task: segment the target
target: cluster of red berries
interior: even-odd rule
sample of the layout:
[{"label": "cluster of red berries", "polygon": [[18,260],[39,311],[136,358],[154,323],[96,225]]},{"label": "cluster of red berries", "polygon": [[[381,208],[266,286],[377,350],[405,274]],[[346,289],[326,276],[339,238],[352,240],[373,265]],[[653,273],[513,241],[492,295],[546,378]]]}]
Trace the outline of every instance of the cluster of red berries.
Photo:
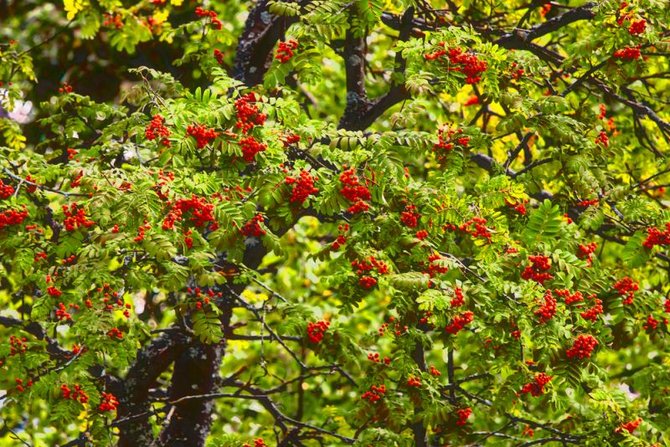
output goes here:
[{"label": "cluster of red berries", "polygon": [[510,68],[512,72],[511,77],[512,75],[512,79],[517,80],[521,79],[525,73],[525,70],[522,68],[518,68],[517,69],[518,65],[516,62],[512,62]]},{"label": "cluster of red berries", "polygon": [[133,184],[127,181],[122,181],[118,186],[117,188],[121,191],[129,191],[132,189],[133,185]]},{"label": "cluster of red berries", "polygon": [[592,265],[592,256],[595,252],[597,248],[597,244],[594,242],[586,244],[579,244],[577,254],[578,258],[587,260],[588,265]]},{"label": "cluster of red berries", "polygon": [[150,230],[151,226],[147,220],[145,218],[143,225],[138,226],[138,232],[137,236],[133,239],[135,243],[140,243],[144,240],[146,231]]},{"label": "cluster of red berries", "polygon": [[598,135],[596,137],[594,141],[597,144],[599,144],[605,147],[609,147],[609,139],[607,133],[604,131],[600,131]]},{"label": "cluster of red berries", "polygon": [[625,47],[622,49],[617,50],[613,53],[613,57],[625,61],[631,61],[639,59],[641,56],[640,46],[634,47]]},{"label": "cluster of red berries", "polygon": [[205,306],[206,306],[210,303],[211,299],[217,297],[221,298],[224,294],[221,292],[216,292],[211,289],[207,289],[205,293],[206,295],[201,299],[199,299],[203,296],[203,290],[199,287],[194,288],[188,287],[187,290],[188,293],[194,295],[196,299],[196,307],[199,311]]},{"label": "cluster of red berries", "polygon": [[606,118],[606,111],[607,113],[606,105],[604,104],[599,104],[599,112],[598,119],[602,120]]},{"label": "cluster of red berries", "polygon": [[108,411],[116,411],[118,407],[119,403],[118,399],[111,393],[101,392],[101,401],[98,407],[99,411],[105,412]]},{"label": "cluster of red berries", "polygon": [[51,286],[47,288],[47,292],[50,296],[54,297],[58,297],[62,295],[62,291],[61,291],[57,288],[55,286]]},{"label": "cluster of red berries", "polygon": [[[526,425],[523,430],[522,433],[523,436],[526,436],[530,438],[534,437],[535,432],[534,432],[533,428],[529,425]],[[547,4],[549,5],[550,8],[551,6],[551,4]]]},{"label": "cluster of red berries", "polygon": [[73,92],[73,88],[69,83],[65,82],[63,82],[58,90],[58,92],[62,94],[67,93],[71,93]]},{"label": "cluster of red berries", "polygon": [[382,361],[385,365],[389,365],[391,363],[391,359],[387,356],[386,356],[382,359],[380,358],[380,354],[378,353],[368,353],[367,359],[375,363],[382,363]]},{"label": "cluster of red berries", "polygon": [[15,379],[16,387],[17,391],[22,392],[24,391],[26,387],[31,387],[33,384],[33,380],[29,379],[25,382],[25,386],[24,387],[24,382],[21,378],[17,378]]},{"label": "cluster of red berries", "polygon": [[468,407],[469,408],[459,409],[456,411],[458,418],[459,419],[455,422],[459,426],[465,426],[467,423],[468,418],[470,417],[472,413],[472,409]]},{"label": "cluster of red berries", "polygon": [[364,276],[359,279],[359,285],[365,289],[369,289],[373,287],[377,284],[377,282],[376,278],[369,276]]},{"label": "cluster of red berries", "polygon": [[646,28],[646,20],[642,19],[638,20],[632,21],[628,29],[628,32],[632,35],[638,35],[644,33],[644,32]]},{"label": "cluster of red berries", "polygon": [[621,424],[616,430],[615,428],[615,432],[619,433],[623,431],[627,431],[629,433],[633,433],[639,426],[642,422],[642,418],[638,418],[638,419]]},{"label": "cluster of red berries", "polygon": [[259,213],[248,221],[240,230],[243,235],[249,237],[260,237],[266,234],[266,232],[259,224],[264,222],[263,214]]},{"label": "cluster of red berries", "polygon": [[581,292],[577,291],[573,293],[566,289],[558,289],[553,292],[558,296],[564,298],[566,306],[575,303],[581,302],[584,298]]},{"label": "cluster of red berries", "polygon": [[429,368],[429,372],[432,376],[437,377],[441,376],[441,372],[433,365],[432,364]]},{"label": "cluster of red berries", "polygon": [[545,281],[553,279],[553,275],[547,272],[551,269],[551,262],[549,256],[539,255],[532,255],[528,258],[531,263],[531,265],[525,267],[525,268],[521,274],[521,278],[525,280],[533,280],[543,285]]},{"label": "cluster of red berries", "polygon": [[487,223],[486,219],[479,217],[473,217],[459,226],[452,224],[445,224],[444,230],[454,231],[459,230],[466,233],[471,235],[474,239],[480,237],[490,242],[492,235],[490,231],[487,227]]},{"label": "cluster of red berries", "polygon": [[431,278],[439,274],[443,274],[448,272],[448,268],[443,257],[438,252],[434,252],[428,256],[428,267],[426,272]]},{"label": "cluster of red berries", "polygon": [[373,256],[369,256],[368,260],[355,260],[351,262],[351,266],[356,270],[356,273],[359,277],[359,285],[365,289],[369,289],[373,287],[377,284],[377,279],[369,274],[374,270],[376,270],[378,274],[383,275],[388,273],[389,271],[388,265],[382,261],[378,260]]},{"label": "cluster of red berries", "polygon": [[317,344],[321,342],[324,336],[330,325],[330,322],[323,320],[315,322],[309,322],[307,326],[307,331],[308,337],[312,343]]},{"label": "cluster of red berries", "polygon": [[252,91],[236,100],[234,105],[235,105],[237,117],[236,127],[242,131],[242,133],[248,134],[256,125],[261,126],[263,125],[267,117],[265,114],[260,113],[258,108],[255,104],[257,101],[255,94]]},{"label": "cluster of red berries", "polygon": [[474,320],[474,313],[470,311],[467,311],[455,316],[450,324],[445,327],[446,332],[450,334],[455,335],[463,329]]},{"label": "cluster of red berries", "polygon": [[[103,294],[103,300],[102,300],[105,305],[104,310],[110,312],[114,310],[114,304],[120,309],[124,309],[123,315],[127,318],[131,317],[129,310],[132,307],[130,303],[125,303],[119,296],[119,292],[111,290],[111,286],[106,283],[102,287],[98,287],[96,291]],[[89,296],[87,297],[84,303],[88,309],[93,308],[93,303]]]},{"label": "cluster of red berries", "polygon": [[213,54],[219,65],[222,65],[224,61],[224,53],[218,49],[214,49]]},{"label": "cluster of red berries", "polygon": [[68,205],[63,205],[62,209],[65,216],[64,223],[65,229],[68,231],[74,231],[75,229],[83,227],[88,228],[96,224],[91,220],[87,219],[86,212],[84,209],[79,207],[77,203],[72,203],[68,209]]},{"label": "cluster of red berries", "polygon": [[420,215],[417,211],[416,205],[407,205],[403,211],[400,216],[400,221],[406,226],[410,228],[414,228],[418,226]]},{"label": "cluster of red berries", "polygon": [[393,315],[388,318],[388,323],[383,323],[378,330],[379,336],[383,336],[388,329],[390,324],[393,323],[393,332],[397,338],[408,331],[408,326],[406,325],[403,326]]},{"label": "cluster of red berries", "polygon": [[[597,206],[599,203],[599,199],[595,198],[597,199],[588,199],[577,202],[576,204],[578,207],[587,208],[591,206]],[[571,220],[567,223],[571,223]]]},{"label": "cluster of red berries", "polygon": [[508,207],[512,209],[521,215],[526,215],[527,211],[526,206],[525,207],[526,203],[525,201],[514,202],[507,199],[505,199],[505,203]]},{"label": "cluster of red berries", "polygon": [[643,329],[644,327],[645,331],[651,332],[657,329],[659,323],[660,322],[651,315],[650,314],[647,318],[646,322],[643,325]]},{"label": "cluster of red berries", "polygon": [[248,163],[254,162],[256,154],[264,151],[267,149],[267,145],[258,141],[253,136],[249,136],[240,140],[239,142],[243,155],[243,159]]},{"label": "cluster of red berries", "polygon": [[70,399],[78,402],[84,404],[88,402],[89,398],[86,392],[82,389],[80,385],[75,384],[72,390],[67,384],[62,384],[60,388],[63,399]]},{"label": "cluster of red berries", "polygon": [[6,199],[10,197],[14,194],[15,190],[12,186],[8,184],[4,184],[2,180],[0,178],[0,199]]},{"label": "cluster of red berries", "polygon": [[82,170],[80,170],[78,174],[72,179],[70,185],[72,188],[79,187],[81,183],[81,181],[84,176],[84,171]]},{"label": "cluster of red berries", "polygon": [[216,30],[222,30],[222,23],[217,17],[217,13],[212,10],[208,10],[199,6],[195,8],[195,12],[196,16],[201,17],[210,17],[211,21],[212,28]]},{"label": "cluster of red berries", "polygon": [[106,332],[108,337],[113,339],[122,340],[124,336],[122,331],[115,327]]},{"label": "cluster of red berries", "polygon": [[293,177],[286,177],[285,182],[288,185],[294,185],[291,192],[290,203],[297,203],[301,204],[305,202],[309,196],[318,194],[319,189],[314,186],[318,179],[316,176],[312,176],[308,171],[302,170],[297,178]]},{"label": "cluster of red berries", "polygon": [[543,372],[535,375],[533,382],[527,383],[522,387],[521,392],[523,394],[530,393],[534,397],[540,396],[545,393],[544,386],[552,380],[552,376],[547,375],[547,374]]},{"label": "cluster of red berries", "polygon": [[581,334],[575,339],[571,348],[567,349],[566,353],[567,357],[571,359],[573,358],[582,359],[591,357],[593,351],[596,347],[598,345],[598,341],[591,335],[585,335]]},{"label": "cluster of red berries", "polygon": [[651,249],[655,246],[665,246],[670,245],[670,222],[665,224],[665,231],[655,227],[651,227],[647,229],[647,237],[642,245],[647,249]]},{"label": "cluster of red berries", "polygon": [[367,400],[371,403],[374,403],[382,399],[385,395],[387,390],[384,384],[378,385],[380,386],[372,385],[368,391],[364,392],[361,396],[362,400]]},{"label": "cluster of red berries", "polygon": [[[552,8],[552,4],[549,2],[547,2],[541,7],[540,12],[541,17],[546,17],[549,12],[550,12]],[[531,437],[533,436],[532,431],[532,429],[530,429],[531,433]]]},{"label": "cluster of red berries", "polygon": [[191,237],[192,233],[192,231],[193,230],[189,229],[188,230],[184,232],[184,244],[188,247],[186,248],[191,249],[193,246],[193,238]]},{"label": "cluster of red berries", "polygon": [[664,310],[666,313],[670,313],[670,298],[666,298],[664,302]]},{"label": "cluster of red berries", "polygon": [[413,376],[409,376],[407,380],[407,386],[412,387],[421,387],[421,382],[420,378]]},{"label": "cluster of red berries", "polygon": [[10,334],[9,342],[10,340],[10,356],[19,355],[25,353],[27,349],[27,338],[25,337],[20,338]]},{"label": "cluster of red berries", "polygon": [[294,51],[298,48],[299,42],[293,39],[291,39],[285,42],[279,42],[277,51],[275,57],[275,59],[279,60],[282,64],[287,63],[294,55]]},{"label": "cluster of red berries", "polygon": [[222,201],[226,201],[242,199],[248,196],[249,193],[253,191],[253,187],[249,186],[245,188],[239,185],[235,185],[234,187],[225,186],[221,188],[223,192],[228,194],[224,195],[220,193],[215,193],[211,196],[218,199]]},{"label": "cluster of red berries", "polygon": [[334,242],[332,243],[331,248],[336,251],[340,249],[345,243],[346,245],[346,238],[345,234],[349,231],[349,227],[350,228],[348,224],[342,224],[337,227],[339,228],[338,229],[339,233]]},{"label": "cluster of red berries", "polygon": [[6,227],[14,225],[20,225],[29,215],[27,210],[24,205],[23,210],[10,209],[0,212],[0,230]]},{"label": "cluster of red berries", "polygon": [[212,128],[208,128],[204,125],[200,124],[192,124],[187,127],[187,134],[191,136],[196,139],[197,147],[199,149],[201,149],[208,145],[210,142],[217,138],[219,134]]},{"label": "cluster of red berries", "polygon": [[175,222],[182,220],[184,214],[191,212],[191,220],[196,227],[203,227],[210,223],[215,223],[215,219],[213,213],[214,209],[214,205],[207,202],[204,198],[193,195],[188,199],[178,199],[173,205],[171,210],[163,221],[162,230],[170,230],[174,228]]},{"label": "cluster of red berries", "polygon": [[481,80],[481,74],[487,70],[487,63],[471,53],[465,51],[458,47],[447,50],[443,41],[439,44],[442,48],[432,53],[428,53],[424,55],[424,59],[431,61],[446,55],[449,63],[448,70],[451,71],[461,72],[466,75],[465,84],[475,84]]},{"label": "cluster of red berries", "polygon": [[586,310],[579,314],[586,320],[593,322],[597,320],[599,315],[603,314],[604,310],[602,305],[602,301],[594,296],[591,297],[594,301],[594,305]]},{"label": "cluster of red berries", "polygon": [[433,146],[433,150],[436,151],[449,152],[457,145],[462,148],[467,148],[471,138],[467,136],[462,136],[463,129],[452,129],[451,126],[441,126],[438,132],[438,142]]},{"label": "cluster of red berries", "polygon": [[288,134],[282,137],[282,142],[284,147],[288,147],[299,142],[301,139],[300,135],[296,134]]},{"label": "cluster of red berries", "polygon": [[145,130],[145,137],[151,141],[160,138],[161,140],[161,144],[166,147],[170,147],[170,142],[168,138],[171,133],[169,129],[164,125],[165,121],[163,117],[159,114],[154,115],[152,119],[148,125]]},{"label": "cluster of red berries", "polygon": [[108,13],[104,13],[104,20],[102,26],[110,28],[113,27],[120,30],[123,26],[122,16],[119,14],[115,14],[113,15]]},{"label": "cluster of red berries", "polygon": [[[55,313],[56,317],[59,321],[67,320],[71,320],[71,315],[68,311],[68,307],[66,307],[64,303],[60,302],[57,309]],[[70,304],[69,308],[73,309],[78,310],[79,306],[76,304]]]},{"label": "cluster of red berries", "polygon": [[628,30],[629,34],[635,36],[644,33],[647,23],[645,19],[634,20],[634,11],[630,10],[626,12],[622,12],[630,5],[626,2],[622,2],[619,7],[618,12],[619,16],[616,21],[619,26],[624,26],[625,22],[629,22]]},{"label": "cluster of red berries", "polygon": [[87,348],[86,347],[82,347],[79,345],[75,343],[74,343],[71,351],[71,355],[78,355],[83,352],[87,352]]},{"label": "cluster of red berries", "polygon": [[479,98],[477,95],[473,95],[469,97],[463,104],[464,107],[468,107],[472,106],[477,105],[480,103]]},{"label": "cluster of red berries", "polygon": [[358,177],[355,172],[354,168],[350,168],[342,173],[339,178],[340,181],[343,185],[340,192],[346,199],[352,203],[348,211],[353,214],[366,211],[369,209],[369,205],[364,201],[371,200],[371,193],[367,186],[361,184]]},{"label": "cluster of red berries", "polygon": [[[258,438],[254,440],[254,445],[253,447],[268,447],[267,445],[262,438]],[[242,446],[245,447],[252,447],[251,445],[247,443],[246,443]]]},{"label": "cluster of red berries", "polygon": [[455,296],[450,302],[451,307],[459,307],[464,305],[465,304],[463,292],[461,288],[460,287],[456,287],[452,290],[454,290],[454,294]]},{"label": "cluster of red berries", "polygon": [[623,304],[628,305],[632,304],[634,299],[635,292],[639,290],[639,285],[635,282],[629,277],[625,277],[615,283],[613,287],[615,288],[620,295],[624,297]]},{"label": "cluster of red berries", "polygon": [[555,316],[557,310],[556,305],[557,303],[552,294],[551,290],[546,290],[543,297],[544,301],[542,305],[533,313],[539,317],[540,323],[544,324],[550,320]]}]

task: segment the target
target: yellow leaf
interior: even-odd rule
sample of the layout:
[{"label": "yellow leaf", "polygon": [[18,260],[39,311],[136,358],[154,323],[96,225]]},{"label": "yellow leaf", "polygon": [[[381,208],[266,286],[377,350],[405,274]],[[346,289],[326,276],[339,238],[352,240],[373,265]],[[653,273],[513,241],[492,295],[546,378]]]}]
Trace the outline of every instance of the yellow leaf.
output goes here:
[{"label": "yellow leaf", "polygon": [[174,6],[181,6],[183,4],[183,0],[171,0],[171,4]]},{"label": "yellow leaf", "polygon": [[87,5],[89,7],[88,0],[64,0],[64,8],[67,13],[67,20],[73,20],[79,12],[83,10]]},{"label": "yellow leaf", "polygon": [[157,12],[153,14],[153,20],[155,25],[160,25],[166,21],[169,16],[169,11],[165,10],[161,11],[157,11]]}]

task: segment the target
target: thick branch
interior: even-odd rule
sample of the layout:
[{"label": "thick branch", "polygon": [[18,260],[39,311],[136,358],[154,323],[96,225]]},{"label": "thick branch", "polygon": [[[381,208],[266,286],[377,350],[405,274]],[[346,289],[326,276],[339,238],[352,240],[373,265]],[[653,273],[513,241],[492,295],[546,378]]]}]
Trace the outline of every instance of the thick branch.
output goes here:
[{"label": "thick branch", "polygon": [[[192,394],[205,394],[211,392],[217,382],[223,347],[219,345],[208,345],[199,342],[195,342],[181,353],[175,361],[170,394],[171,398],[176,400]],[[204,446],[211,424],[211,418],[214,402],[205,398],[204,400],[184,400],[175,405],[169,415],[169,423],[166,428],[160,435],[161,445],[168,447],[177,447]]]},{"label": "thick branch", "polygon": [[[365,73],[364,69],[365,55],[365,37],[356,37],[351,29],[347,34],[344,53],[347,79],[347,101],[344,113],[338,127],[349,130],[364,130],[374,123],[384,112],[396,104],[409,98],[409,93],[402,82],[392,85],[387,93],[374,101],[368,100],[365,90]],[[399,20],[399,41],[405,41],[410,37],[413,21],[414,8],[410,6]],[[402,76],[405,70],[406,62],[399,51],[395,57],[395,72]]]},{"label": "thick branch", "polygon": [[[149,389],[159,376],[181,353],[186,340],[185,336],[179,331],[164,332],[138,353],[137,357],[129,371],[119,390],[112,390],[120,400],[117,416],[117,421],[129,418],[127,423],[119,425],[119,447],[140,447],[152,445],[153,439],[151,427],[149,423],[150,410],[149,398]],[[143,415],[140,417],[129,419],[134,415]]]},{"label": "thick branch", "polygon": [[347,90],[345,111],[339,124],[340,128],[352,130],[360,130],[361,128],[358,122],[362,116],[366,114],[370,108],[371,104],[366,95],[365,82],[365,58],[366,48],[365,35],[358,30],[350,29],[346,33],[343,55],[345,65],[346,79],[346,86]]},{"label": "thick branch", "polygon": [[[253,86],[262,83],[264,76],[272,62],[272,51],[275,45],[289,26],[297,21],[298,17],[275,16],[268,11],[268,0],[261,0],[248,15],[244,30],[239,39],[233,70],[233,77],[249,86]],[[310,2],[303,0],[301,6]]]},{"label": "thick branch", "polygon": [[0,326],[9,327],[17,327],[34,336],[40,340],[44,340],[47,344],[47,351],[52,357],[56,357],[60,359],[67,359],[72,357],[72,352],[62,348],[60,346],[56,340],[47,336],[46,332],[40,324],[33,322],[26,324],[20,320],[13,318],[0,316]]}]

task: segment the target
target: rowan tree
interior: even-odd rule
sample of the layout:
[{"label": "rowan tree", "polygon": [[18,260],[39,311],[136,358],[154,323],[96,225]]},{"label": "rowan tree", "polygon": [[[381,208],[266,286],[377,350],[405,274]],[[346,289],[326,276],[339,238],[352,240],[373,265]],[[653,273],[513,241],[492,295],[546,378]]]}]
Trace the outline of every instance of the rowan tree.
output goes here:
[{"label": "rowan tree", "polygon": [[670,43],[668,4],[657,0],[583,2],[418,0],[140,0],[0,0],[0,446],[432,446],[462,445],[635,446],[670,445],[670,351],[668,347],[670,211],[665,189],[670,181]]}]

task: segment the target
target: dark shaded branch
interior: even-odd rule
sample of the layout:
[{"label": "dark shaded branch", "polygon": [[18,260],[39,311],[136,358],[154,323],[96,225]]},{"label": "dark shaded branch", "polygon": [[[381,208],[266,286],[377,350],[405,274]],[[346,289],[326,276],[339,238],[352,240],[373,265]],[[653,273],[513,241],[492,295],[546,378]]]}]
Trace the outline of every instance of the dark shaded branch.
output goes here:
[{"label": "dark shaded branch", "polygon": [[170,404],[181,404],[191,401],[209,401],[222,398],[256,400],[273,416],[277,425],[283,432],[287,432],[288,428],[287,423],[297,427],[307,429],[322,434],[334,437],[348,444],[353,444],[355,439],[344,436],[332,431],[327,430],[317,426],[299,421],[283,414],[275,402],[268,397],[263,390],[248,386],[240,381],[235,384],[251,394],[231,393],[215,393],[188,395],[176,400],[168,402]]},{"label": "dark shaded branch", "polygon": [[172,378],[170,394],[175,403],[179,402],[169,413],[170,417],[168,425],[160,435],[161,445],[172,447],[204,446],[205,442],[210,430],[213,405],[213,400],[179,400],[180,398],[197,393],[207,393],[214,388],[218,377],[220,364],[223,353],[223,347],[219,345],[194,342],[176,358]]},{"label": "dark shaded branch", "polygon": [[[149,389],[160,375],[181,353],[185,345],[186,338],[181,331],[164,332],[139,352],[135,361],[131,366],[125,379],[119,388],[111,391],[119,398],[120,402],[116,421],[128,419],[128,422],[120,426],[118,447],[139,447],[151,445],[153,441],[152,430],[149,421],[150,414]],[[129,419],[133,415],[141,415],[139,418]]]},{"label": "dark shaded branch", "polygon": [[[338,127],[349,130],[364,130],[371,125],[392,106],[410,97],[409,93],[402,82],[393,84],[385,95],[373,101],[368,99],[365,92],[365,73],[364,69],[365,55],[365,37],[356,37],[350,29],[347,34],[344,53],[347,79],[347,101],[344,113]],[[399,20],[399,41],[406,41],[410,37],[413,21],[414,7],[409,7]],[[404,74],[406,63],[400,52],[395,55],[395,72],[401,75]]]},{"label": "dark shaded branch", "polygon": [[365,82],[365,58],[366,48],[365,35],[359,30],[349,28],[346,33],[344,45],[343,55],[345,66],[347,95],[346,96],[346,104],[344,112],[339,124],[340,128],[351,130],[359,130],[363,129],[359,123],[360,118],[366,114],[370,108],[371,104],[366,95]]},{"label": "dark shaded branch", "polygon": [[556,31],[565,26],[578,21],[585,20],[589,20],[595,17],[595,10],[596,2],[589,2],[579,7],[573,8],[562,14],[547,20],[544,22],[531,28],[528,32],[527,39],[531,41],[552,32]]},{"label": "dark shaded branch", "polygon": [[[253,86],[262,83],[264,76],[272,62],[272,51],[275,45],[289,26],[298,21],[298,17],[275,16],[268,11],[268,0],[261,0],[248,15],[244,30],[240,36],[233,68],[233,77],[249,86]],[[304,0],[299,3],[304,6],[310,1]]]},{"label": "dark shaded branch", "polygon": [[53,357],[60,359],[69,359],[73,355],[71,351],[61,348],[57,341],[47,335],[43,327],[38,322],[33,322],[26,324],[21,320],[10,317],[6,317],[0,316],[0,326],[9,327],[7,328],[16,327],[32,335],[40,340],[44,340],[47,344],[46,351]]},{"label": "dark shaded branch", "polygon": [[[427,431],[420,417],[423,410],[422,406],[419,402],[414,408],[415,421],[412,423],[411,427],[414,437],[414,443],[415,447],[426,447],[428,444]],[[424,348],[420,340],[416,342],[416,344],[412,356],[414,361],[421,371],[426,371],[426,365]]]}]

